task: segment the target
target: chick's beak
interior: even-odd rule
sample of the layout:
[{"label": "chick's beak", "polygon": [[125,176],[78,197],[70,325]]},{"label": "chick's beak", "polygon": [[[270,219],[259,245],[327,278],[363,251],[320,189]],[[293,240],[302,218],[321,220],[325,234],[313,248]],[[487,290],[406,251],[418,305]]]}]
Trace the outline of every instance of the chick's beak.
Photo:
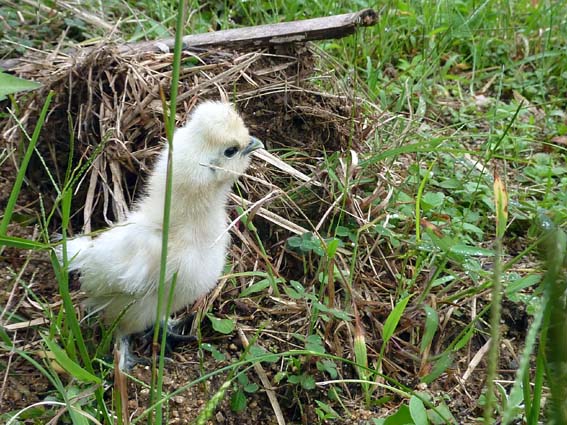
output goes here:
[{"label": "chick's beak", "polygon": [[263,143],[258,139],[252,136],[251,135],[249,144],[242,150],[242,156],[247,155],[256,150],[264,147]]}]

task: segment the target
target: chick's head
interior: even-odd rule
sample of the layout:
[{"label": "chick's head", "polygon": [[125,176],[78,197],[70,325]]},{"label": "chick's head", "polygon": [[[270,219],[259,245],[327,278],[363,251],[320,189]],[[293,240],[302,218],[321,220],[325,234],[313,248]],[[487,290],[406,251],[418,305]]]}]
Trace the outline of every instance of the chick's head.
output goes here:
[{"label": "chick's head", "polygon": [[226,182],[233,181],[246,170],[250,162],[250,154],[264,145],[256,138],[251,136],[242,119],[230,103],[207,101],[197,106],[186,125],[176,133],[174,141],[174,156],[180,154],[184,159],[185,164],[192,163],[199,166],[198,174],[203,178],[219,182]]}]

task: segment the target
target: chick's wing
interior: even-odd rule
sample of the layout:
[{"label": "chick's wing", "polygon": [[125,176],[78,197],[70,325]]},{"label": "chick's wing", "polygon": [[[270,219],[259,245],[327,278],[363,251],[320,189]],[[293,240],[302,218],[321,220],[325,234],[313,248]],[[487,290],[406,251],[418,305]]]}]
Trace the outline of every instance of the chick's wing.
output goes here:
[{"label": "chick's wing", "polygon": [[79,252],[72,261],[72,268],[80,272],[81,288],[91,296],[104,296],[124,294],[131,295],[136,298],[142,296],[155,288],[159,279],[161,248],[161,231],[136,223],[128,223],[123,225],[118,225],[105,232],[93,240],[89,246]]}]

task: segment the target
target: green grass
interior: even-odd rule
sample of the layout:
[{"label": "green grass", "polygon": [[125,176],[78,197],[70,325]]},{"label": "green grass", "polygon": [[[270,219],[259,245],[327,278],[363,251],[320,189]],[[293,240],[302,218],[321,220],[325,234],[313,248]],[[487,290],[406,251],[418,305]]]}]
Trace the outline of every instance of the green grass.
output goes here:
[{"label": "green grass", "polygon": [[[245,230],[257,245],[269,267],[261,273],[230,273],[229,288],[239,288],[241,279],[252,279],[254,283],[235,296],[269,306],[270,295],[304,307],[307,325],[286,335],[297,349],[262,348],[262,332],[270,327],[258,323],[257,339],[237,360],[212,371],[208,370],[173,393],[160,393],[134,423],[167,420],[167,401],[217,375],[219,385],[210,391],[198,421],[210,420],[223,401],[229,400],[235,415],[246,410],[247,399],[259,392],[252,364],[279,365],[271,383],[298,400],[296,421],[314,408],[318,422],[341,419],[363,407],[371,412],[368,423],[463,423],[484,416],[485,424],[504,417],[505,424],[522,418],[529,423],[565,419],[564,393],[557,370],[563,359],[565,312],[559,302],[564,278],[565,237],[563,231],[567,218],[567,166],[565,162],[567,127],[567,10],[560,2],[504,1],[386,1],[377,6],[381,13],[379,24],[344,39],[318,42],[319,47],[337,63],[334,69],[321,60],[322,73],[331,72],[356,94],[385,112],[368,125],[376,127],[365,140],[352,140],[343,153],[324,152],[316,164],[328,172],[320,178],[326,190],[324,203],[335,206],[318,232],[287,237],[283,244],[302,269],[302,277],[278,276],[260,231],[244,216]],[[93,355],[95,347],[79,329],[73,310],[65,272],[58,274],[65,306],[50,308],[48,300],[38,297],[51,321],[39,345],[55,355],[59,364],[76,378],[62,383],[53,365],[34,350],[24,350],[2,329],[2,350],[24,357],[51,382],[50,402],[65,404],[69,422],[86,423],[87,414],[108,422],[117,401],[101,390],[100,379],[111,381],[109,366]],[[353,11],[369,4],[323,0],[307,3],[296,1],[188,2],[186,33],[291,20]],[[23,5],[18,13],[9,1],[4,4],[1,55],[19,55],[29,46],[41,49],[56,46],[52,28],[68,28],[64,45],[102,38],[106,31],[61,9],[55,15]],[[453,391],[421,391],[406,382],[421,382],[437,389],[452,373],[462,377],[472,358],[489,337],[514,339],[519,365],[516,375],[499,376],[512,383],[474,381],[490,393],[475,393],[476,408],[467,419],[458,417]],[[115,0],[81,6],[88,12],[116,24],[120,38],[127,41],[172,36],[177,12],[173,2],[129,2]],[[44,212],[37,242],[7,235],[26,168],[45,118],[44,114],[30,139],[24,139],[13,156],[21,167],[0,227],[0,249],[43,250],[49,246],[49,230],[61,207],[65,231],[69,220],[72,191],[86,165],[69,170],[53,211]],[[529,316],[529,329],[515,329],[509,334],[497,327],[508,319],[491,300],[500,301]],[[504,354],[495,346],[473,374],[498,377],[497,369],[506,369]],[[501,177],[510,205],[505,217],[495,206],[494,171]],[[235,333],[236,313],[215,321],[214,310],[207,315],[217,333]],[[409,353],[415,365],[408,375],[396,367],[399,353]],[[340,356],[331,334],[338,322],[347,330]],[[225,358],[217,343],[201,345],[201,357]],[[38,422],[54,416],[56,408],[22,412]],[[290,205],[314,194],[288,185]],[[366,146],[356,162],[347,151],[354,146]],[[336,88],[321,79],[317,84],[322,91]],[[288,151],[289,162],[308,153]],[[10,99],[17,118],[20,99]],[[363,300],[381,306],[371,311]],[[551,409],[541,404],[544,397],[551,401]],[[306,217],[315,225],[322,217]],[[4,412],[4,419],[17,412]]]}]

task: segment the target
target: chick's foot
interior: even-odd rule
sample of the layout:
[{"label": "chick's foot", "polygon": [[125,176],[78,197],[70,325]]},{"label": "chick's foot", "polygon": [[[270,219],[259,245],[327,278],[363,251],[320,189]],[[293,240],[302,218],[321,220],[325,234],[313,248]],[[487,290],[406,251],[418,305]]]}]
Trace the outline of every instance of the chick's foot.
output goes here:
[{"label": "chick's foot", "polygon": [[119,363],[118,366],[121,371],[128,372],[132,370],[136,365],[150,366],[151,362],[149,359],[135,355],[130,348],[132,339],[132,335],[127,335],[119,338],[117,346]]},{"label": "chick's foot", "polygon": [[[166,354],[169,354],[173,352],[177,346],[196,341],[196,337],[194,335],[186,334],[185,332],[189,331],[195,314],[192,314],[186,318],[174,320],[168,320],[166,332]],[[148,330],[142,335],[143,347],[146,348],[152,344],[155,330],[155,326]],[[158,338],[158,342],[161,342],[164,330],[164,324],[162,321],[159,326]]]}]

